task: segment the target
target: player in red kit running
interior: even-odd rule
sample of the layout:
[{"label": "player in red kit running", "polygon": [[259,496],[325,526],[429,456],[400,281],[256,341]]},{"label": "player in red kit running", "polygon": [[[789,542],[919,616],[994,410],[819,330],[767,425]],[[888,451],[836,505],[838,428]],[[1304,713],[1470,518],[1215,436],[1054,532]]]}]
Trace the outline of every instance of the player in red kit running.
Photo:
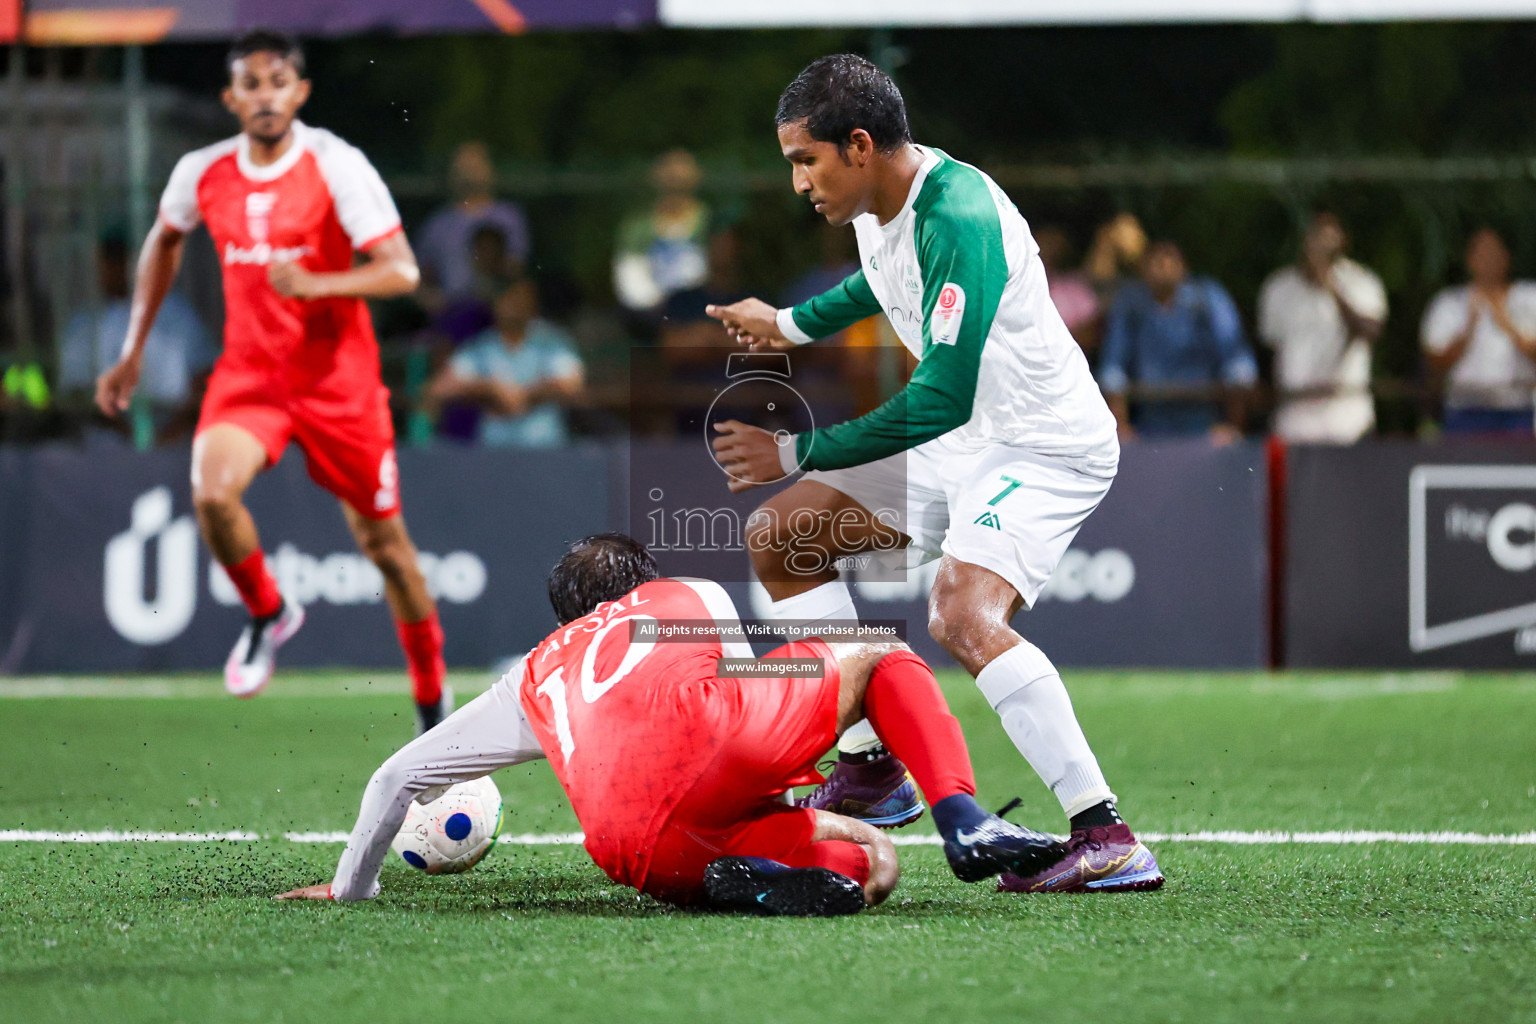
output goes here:
[{"label": "player in red kit running", "polygon": [[[551,573],[548,589],[561,626],[486,693],[390,758],[374,775],[332,882],[285,893],[282,898],[361,900],[378,894],[380,866],[413,798],[434,789],[547,756],[583,828],[586,850],[610,878],[668,902],[772,914],[847,914],[882,901],[898,880],[893,846],[874,826],[840,814],[788,805],[781,798],[790,786],[818,780],[813,765],[843,730],[867,714],[879,737],[906,762],[928,799],[953,872],[965,882],[1060,858],[1060,842],[989,815],[976,804],[969,751],[929,668],[902,644],[795,642],[770,653],[793,672],[740,678],[720,670],[720,658],[751,658],[750,646],[727,639],[738,627],[734,607],[722,587],[709,581],[659,578],[650,552],[630,537],[605,533],[576,542]],[[666,640],[644,632],[659,627],[687,632]]]},{"label": "player in red kit running", "polygon": [[311,93],[301,50],[289,36],[257,30],[236,41],[227,57],[230,79],[221,98],[240,123],[240,135],[183,156],[172,173],[140,258],[128,334],[121,359],[98,380],[97,403],[108,416],[125,411],[138,380],[144,344],[178,267],[186,235],[201,222],[207,226],[221,258],[227,311],[224,350],[211,376],[192,451],[193,500],[203,537],[240,594],[251,616],[225,666],[225,687],[237,697],[255,696],[270,680],[277,648],[300,628],[305,612],[281,593],[265,562],[254,522],[242,499],[256,474],[277,463],[291,440],[303,450],[311,478],[337,496],[357,544],[382,572],[386,595],[408,661],[422,732],[451,712],[452,698],[443,688],[442,628],[400,513],[392,423],[366,300],[409,294],[420,276],[388,189],[362,153],[325,130],[306,126],[295,117]]}]

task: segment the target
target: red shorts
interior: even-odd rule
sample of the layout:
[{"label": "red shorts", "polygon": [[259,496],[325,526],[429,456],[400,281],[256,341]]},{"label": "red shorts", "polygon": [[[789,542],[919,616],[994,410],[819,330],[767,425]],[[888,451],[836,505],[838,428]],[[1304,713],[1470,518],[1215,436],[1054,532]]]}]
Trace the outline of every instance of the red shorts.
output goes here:
[{"label": "red shorts", "polygon": [[269,467],[277,464],[290,440],[297,442],[305,454],[308,472],[315,481],[368,519],[385,519],[400,512],[393,426],[388,404],[389,390],[376,380],[362,386],[358,395],[339,400],[321,397],[287,395],[286,385],[267,376],[232,372],[219,368],[212,373],[197,428],[199,434],[216,423],[234,424],[254,435],[266,451]]},{"label": "red shorts", "polygon": [[828,646],[819,639],[785,645],[771,652],[768,657],[821,658],[826,667],[822,677],[718,680],[722,701],[729,709],[721,730],[729,739],[699,771],[696,783],[673,810],[659,834],[641,891],[682,906],[701,901],[704,869],[715,859],[728,855],[765,857],[795,867],[825,867],[866,883],[870,866],[863,846],[843,841],[813,842],[815,812],[782,804],[779,798],[788,787],[821,781],[814,764],[835,742],[840,672]]}]

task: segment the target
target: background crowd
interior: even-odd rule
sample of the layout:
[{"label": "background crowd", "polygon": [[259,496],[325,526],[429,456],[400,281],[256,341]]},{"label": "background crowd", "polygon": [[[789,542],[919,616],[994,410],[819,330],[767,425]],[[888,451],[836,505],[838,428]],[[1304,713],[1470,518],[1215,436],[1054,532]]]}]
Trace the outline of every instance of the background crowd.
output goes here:
[{"label": "background crowd", "polygon": [[[569,279],[536,271],[537,241],[519,204],[497,196],[494,163],[484,142],[468,141],[455,149],[446,182],[446,200],[408,231],[424,276],[407,309],[383,312],[383,343],[394,371],[397,412],[410,439],[527,447],[559,446],[575,436],[630,431],[661,434],[694,426],[679,410],[704,405],[723,382],[713,370],[731,341],[703,309],[758,293],[787,306],[828,289],[858,267],[850,230],[819,226],[819,261],[802,269],[778,295],[743,280],[741,229],[700,197],[701,167],[686,149],[658,156],[650,173],[651,195],[617,223],[612,244],[612,304],[585,302]],[[1304,225],[1292,259],[1274,269],[1252,301],[1253,323],[1247,323],[1215,268],[1190,267],[1177,239],[1149,236],[1136,216],[1122,212],[1099,226],[1079,253],[1068,229],[1050,223],[1034,226],[1055,305],[1093,367],[1126,439],[1206,435],[1218,444],[1267,430],[1291,443],[1351,444],[1376,428],[1372,349],[1391,313],[1380,276],[1350,256],[1347,227],[1333,211],[1317,210]],[[1460,276],[1432,298],[1419,326],[1425,400],[1446,433],[1532,437],[1536,368],[1536,283],[1512,279],[1510,250],[1496,228],[1482,226],[1466,238]],[[185,438],[194,422],[199,386],[218,349],[187,302],[173,292],[150,339],[142,394],[162,444]],[[130,248],[115,234],[98,247],[98,286],[104,302],[70,319],[60,352],[53,388],[82,411],[96,375],[114,360],[127,324]],[[832,378],[812,376],[813,385],[850,413],[869,409],[900,384],[909,362],[889,328],[876,317],[829,341],[839,352]],[[653,389],[643,368],[653,354],[674,386]]]}]

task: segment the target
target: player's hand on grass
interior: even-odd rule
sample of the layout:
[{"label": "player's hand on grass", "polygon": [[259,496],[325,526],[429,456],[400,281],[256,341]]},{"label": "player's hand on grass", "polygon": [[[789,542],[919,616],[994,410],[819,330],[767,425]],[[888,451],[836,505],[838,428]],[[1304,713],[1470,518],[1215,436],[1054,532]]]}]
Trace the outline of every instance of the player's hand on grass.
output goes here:
[{"label": "player's hand on grass", "polygon": [[302,899],[315,900],[332,900],[330,883],[323,883],[293,890],[273,897],[278,900]]},{"label": "player's hand on grass", "polygon": [[106,416],[115,417],[127,409],[141,373],[141,360],[134,356],[126,356],[98,378],[95,399],[96,404]]},{"label": "player's hand on grass", "polygon": [[775,435],[763,429],[733,420],[713,424],[719,435],[711,443],[717,460],[729,475],[728,488],[734,494],[753,487],[782,480],[787,476],[781,463],[780,444]]},{"label": "player's hand on grass", "polygon": [[316,286],[318,275],[306,270],[295,262],[273,262],[268,269],[268,278],[273,288],[281,295],[302,300],[316,297],[318,293]]},{"label": "player's hand on grass", "polygon": [[781,349],[794,347],[780,332],[777,322],[777,309],[764,301],[754,298],[750,298],[728,305],[707,305],[705,311],[707,315],[720,321],[725,327],[730,336],[752,350]]}]

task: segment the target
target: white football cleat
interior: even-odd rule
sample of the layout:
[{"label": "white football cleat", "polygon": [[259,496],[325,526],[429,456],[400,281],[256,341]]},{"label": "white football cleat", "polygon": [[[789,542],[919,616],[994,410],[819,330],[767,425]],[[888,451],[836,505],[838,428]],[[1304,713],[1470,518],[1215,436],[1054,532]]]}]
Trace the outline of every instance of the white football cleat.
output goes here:
[{"label": "white football cleat", "polygon": [[226,691],[239,698],[253,698],[265,688],[273,673],[277,649],[295,634],[304,623],[305,613],[301,606],[285,597],[282,608],[273,616],[251,620],[243,630],[225,665],[224,678]]}]

